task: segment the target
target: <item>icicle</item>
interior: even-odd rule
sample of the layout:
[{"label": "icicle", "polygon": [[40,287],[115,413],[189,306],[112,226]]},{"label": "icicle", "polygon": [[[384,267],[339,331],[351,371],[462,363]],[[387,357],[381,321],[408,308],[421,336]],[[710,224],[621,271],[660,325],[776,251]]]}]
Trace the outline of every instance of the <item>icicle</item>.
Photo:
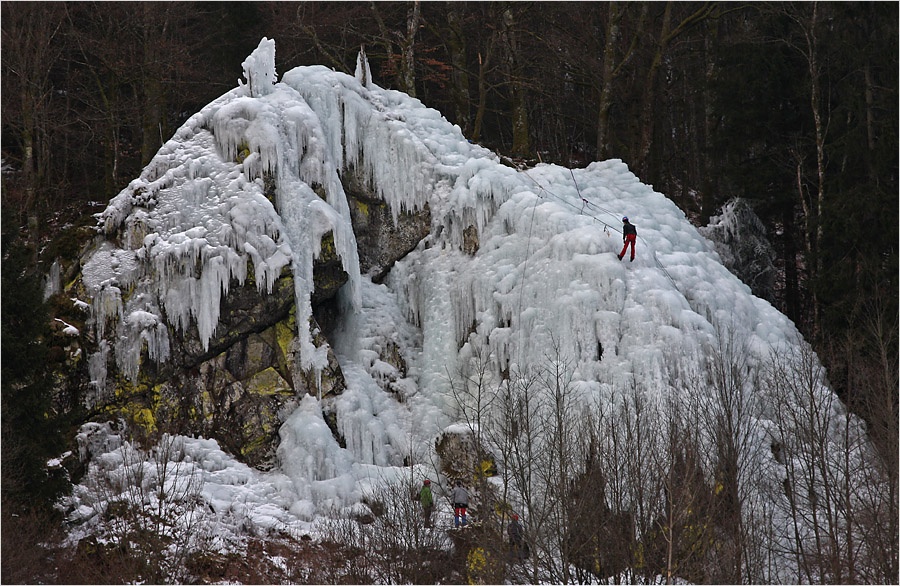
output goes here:
[{"label": "icicle", "polygon": [[100,289],[100,291],[93,296],[91,313],[94,320],[98,338],[102,338],[109,322],[118,318],[122,313],[123,307],[120,290],[117,286],[107,285]]},{"label": "icicle", "polygon": [[118,340],[115,348],[116,362],[125,376],[133,382],[137,381],[140,367],[141,355],[145,346],[147,347],[149,358],[159,363],[163,362],[168,359],[170,350],[168,332],[167,328],[156,313],[139,310],[130,313],[121,324]]},{"label": "icicle", "polygon": [[368,89],[371,89],[373,85],[371,71],[365,52],[364,45],[361,45],[359,54],[358,54],[355,74],[355,78],[359,81],[362,86]]},{"label": "icicle", "polygon": [[51,265],[50,270],[45,280],[43,298],[45,301],[55,294],[61,292],[61,267],[57,258]]},{"label": "icicle", "polygon": [[105,340],[100,340],[98,344],[98,351],[90,355],[88,362],[88,370],[90,379],[91,389],[86,395],[84,399],[84,406],[90,409],[99,404],[105,393],[107,373],[107,366],[109,350],[109,343]]}]

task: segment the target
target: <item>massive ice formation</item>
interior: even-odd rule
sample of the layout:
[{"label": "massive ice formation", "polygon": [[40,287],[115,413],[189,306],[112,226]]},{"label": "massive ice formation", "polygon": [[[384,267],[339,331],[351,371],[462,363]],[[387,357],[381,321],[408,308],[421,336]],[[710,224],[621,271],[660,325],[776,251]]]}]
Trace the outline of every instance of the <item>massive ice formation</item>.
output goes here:
[{"label": "massive ice formation", "polygon": [[[709,355],[738,338],[747,369],[805,346],[792,323],[729,272],[711,246],[672,202],[643,183],[619,160],[596,162],[581,170],[543,164],[527,171],[503,165],[495,154],[470,142],[438,113],[405,94],[377,87],[363,58],[352,76],[318,66],[295,68],[274,81],[274,45],[266,39],[244,64],[246,83],[218,98],[187,121],[138,178],[112,200],[100,217],[107,239],[84,264],[84,282],[91,297],[95,332],[103,340],[91,361],[92,377],[101,391],[114,383],[106,380],[105,366],[111,358],[130,379],[138,376],[142,360],[167,361],[173,334],[195,327],[204,346],[219,326],[220,304],[232,285],[252,278],[260,293],[270,292],[284,269],[294,275],[299,368],[315,371],[325,366],[325,346],[314,344],[310,325],[313,264],[328,233],[349,279],[341,293],[343,313],[329,335],[347,379],[347,391],[333,401],[337,422],[329,427],[315,398],[305,396],[281,428],[280,462],[297,491],[292,513],[311,518],[317,507],[354,505],[375,477],[396,477],[403,462],[427,462],[436,437],[458,419],[452,384],[483,366],[489,388],[513,372],[551,363],[564,364],[568,383],[584,405],[613,404],[625,389],[638,389],[652,400],[704,390],[691,383]],[[356,238],[343,182],[351,173],[387,204],[395,221],[405,212],[430,211],[430,234],[378,284],[360,273]],[[781,469],[765,449],[775,407],[759,398],[751,435],[758,466],[776,483]],[[621,216],[628,215],[639,230],[636,262],[619,262]],[[811,396],[842,410],[822,379],[811,386]]]}]

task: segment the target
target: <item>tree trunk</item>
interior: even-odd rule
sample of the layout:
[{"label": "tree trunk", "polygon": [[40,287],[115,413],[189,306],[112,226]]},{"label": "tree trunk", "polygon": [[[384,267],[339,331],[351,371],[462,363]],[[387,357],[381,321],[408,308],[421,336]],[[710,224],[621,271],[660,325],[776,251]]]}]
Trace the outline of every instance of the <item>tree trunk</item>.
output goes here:
[{"label": "tree trunk", "polygon": [[145,105],[141,112],[142,124],[141,165],[146,166],[157,152],[163,142],[164,124],[165,124],[163,103],[164,99],[164,92],[159,80],[151,77],[146,79],[143,88],[145,95]]},{"label": "tree trunk", "polygon": [[614,1],[609,1],[608,22],[604,47],[604,53],[602,57],[601,84],[599,99],[597,135],[597,160],[605,160],[609,155],[609,114],[612,103],[612,84],[614,77],[614,52],[619,42],[619,25],[620,13],[618,3]]},{"label": "tree trunk", "polygon": [[502,25],[506,54],[506,72],[510,87],[510,99],[512,130],[512,139],[511,154],[522,157],[529,155],[531,150],[529,132],[529,125],[527,109],[527,94],[522,73],[522,61],[519,53],[518,38],[516,29],[517,21],[512,9],[508,7],[503,11]]},{"label": "tree trunk", "polygon": [[472,140],[477,143],[481,140],[481,133],[483,125],[484,116],[486,111],[488,86],[487,81],[487,72],[489,71],[492,58],[495,41],[494,36],[491,34],[483,57],[479,52],[478,61],[479,65],[478,72],[478,87],[479,95],[472,135]]},{"label": "tree trunk", "polygon": [[783,14],[793,21],[802,38],[796,43],[790,39],[786,40],[787,44],[800,54],[805,60],[809,77],[809,103],[813,124],[815,151],[815,176],[814,194],[804,187],[803,171],[802,167],[805,157],[798,146],[796,154],[797,159],[796,178],[799,197],[806,217],[805,234],[810,297],[812,308],[812,333],[815,338],[819,335],[821,316],[820,300],[817,291],[818,279],[822,272],[821,246],[824,234],[823,214],[825,194],[825,140],[827,123],[824,119],[822,110],[820,81],[822,70],[818,46],[818,35],[817,28],[819,19],[818,2],[813,2],[809,10],[805,5],[785,7]]},{"label": "tree trunk", "polygon": [[655,97],[655,88],[657,73],[662,62],[662,58],[668,45],[671,22],[672,2],[668,1],[665,6],[657,47],[646,74],[640,112],[642,122],[638,146],[635,153],[634,166],[643,177],[648,170],[647,165],[653,136],[654,126],[653,104]]},{"label": "tree trunk", "polygon": [[34,149],[34,115],[33,102],[30,95],[26,88],[27,84],[22,85],[22,120],[23,124],[22,137],[23,154],[22,173],[26,196],[22,206],[23,210],[27,212],[31,210],[35,198],[36,180]]},{"label": "tree trunk", "polygon": [[[823,210],[825,195],[825,130],[820,101],[820,68],[818,58],[818,53],[816,28],[818,19],[818,2],[813,2],[812,17],[807,35],[807,40],[809,51],[809,58],[808,62],[810,77],[810,104],[814,120],[816,153],[817,190],[816,197],[816,215],[817,219],[815,237],[814,272],[813,278],[814,282],[822,272],[822,261],[821,248],[824,233]],[[816,284],[812,288],[814,311],[814,332],[818,333],[821,316]]]},{"label": "tree trunk", "polygon": [[700,221],[701,225],[707,225],[716,208],[716,197],[717,183],[712,176],[719,167],[713,140],[715,122],[717,114],[713,108],[714,95],[713,88],[717,73],[715,44],[718,38],[719,29],[717,20],[712,19],[710,29],[704,37],[705,75],[705,81],[702,92],[703,106],[703,130],[702,143],[700,149],[700,167],[702,175],[701,186],[701,214]]},{"label": "tree trunk", "polygon": [[51,123],[49,109],[53,98],[50,72],[61,51],[59,39],[61,7],[57,4],[23,3],[4,7],[3,22],[3,56],[4,90],[16,98],[4,102],[4,138],[7,138],[8,129],[12,129],[11,142],[20,142],[24,198],[17,203],[21,212],[32,213],[36,204],[39,192],[49,176]]},{"label": "tree trunk", "polygon": [[800,293],[799,273],[797,265],[797,243],[795,239],[797,234],[794,222],[794,210],[791,205],[784,209],[782,217],[783,233],[783,248],[784,270],[785,276],[781,310],[792,320],[800,325],[802,322],[799,305]]},{"label": "tree trunk", "polygon": [[415,39],[421,19],[421,15],[420,0],[414,0],[413,4],[408,14],[406,35],[403,40],[401,70],[402,90],[412,97],[416,97],[415,80]]},{"label": "tree trunk", "polygon": [[142,26],[143,36],[142,75],[143,106],[141,113],[142,140],[141,147],[141,166],[147,165],[162,144],[164,128],[166,124],[165,92],[162,82],[163,71],[162,56],[160,52],[160,44],[166,39],[169,28],[168,9],[143,2]]},{"label": "tree trunk", "polygon": [[446,43],[452,70],[450,76],[450,87],[454,110],[455,121],[460,127],[465,135],[469,135],[472,129],[472,123],[470,115],[469,77],[467,72],[466,49],[466,36],[463,30],[462,16],[459,2],[447,2],[446,14],[447,24],[449,32],[446,38]]},{"label": "tree trunk", "polygon": [[613,103],[613,95],[614,83],[625,66],[632,60],[639,42],[643,37],[643,32],[649,11],[649,3],[642,3],[640,16],[632,35],[632,39],[620,62],[616,66],[615,61],[616,50],[621,41],[621,32],[620,23],[627,9],[620,6],[619,2],[609,1],[608,20],[601,64],[601,74],[598,103],[596,154],[597,160],[603,160],[611,156],[610,144],[611,140],[611,132],[609,120],[610,111]]},{"label": "tree trunk", "polygon": [[672,18],[673,2],[669,1],[666,5],[663,16],[657,47],[647,72],[640,112],[642,121],[639,144],[635,157],[634,164],[641,174],[647,172],[655,125],[654,108],[654,103],[656,95],[656,84],[658,71],[672,41],[688,28],[704,19],[712,13],[714,6],[710,3],[706,3],[688,16],[675,27],[671,27]]}]

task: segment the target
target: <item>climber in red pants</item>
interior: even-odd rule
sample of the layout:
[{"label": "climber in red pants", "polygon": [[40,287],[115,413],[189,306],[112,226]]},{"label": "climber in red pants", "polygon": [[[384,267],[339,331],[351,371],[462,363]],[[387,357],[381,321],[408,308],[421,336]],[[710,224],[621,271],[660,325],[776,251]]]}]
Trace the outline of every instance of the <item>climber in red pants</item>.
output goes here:
[{"label": "climber in red pants", "polygon": [[624,257],[629,244],[631,245],[631,252],[630,261],[633,262],[635,257],[635,243],[637,234],[635,226],[629,222],[628,217],[623,217],[623,239],[624,245],[620,254],[617,255],[620,261]]}]

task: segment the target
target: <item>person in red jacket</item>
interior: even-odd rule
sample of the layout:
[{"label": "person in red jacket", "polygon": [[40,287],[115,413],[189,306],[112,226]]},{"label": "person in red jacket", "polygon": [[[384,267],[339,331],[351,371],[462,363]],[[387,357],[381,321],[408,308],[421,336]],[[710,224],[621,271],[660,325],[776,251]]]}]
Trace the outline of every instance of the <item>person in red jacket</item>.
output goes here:
[{"label": "person in red jacket", "polygon": [[635,226],[629,222],[628,217],[623,217],[623,240],[624,244],[621,253],[617,255],[620,261],[622,260],[630,243],[631,246],[631,252],[630,261],[633,262],[635,257],[635,243],[637,234]]}]

